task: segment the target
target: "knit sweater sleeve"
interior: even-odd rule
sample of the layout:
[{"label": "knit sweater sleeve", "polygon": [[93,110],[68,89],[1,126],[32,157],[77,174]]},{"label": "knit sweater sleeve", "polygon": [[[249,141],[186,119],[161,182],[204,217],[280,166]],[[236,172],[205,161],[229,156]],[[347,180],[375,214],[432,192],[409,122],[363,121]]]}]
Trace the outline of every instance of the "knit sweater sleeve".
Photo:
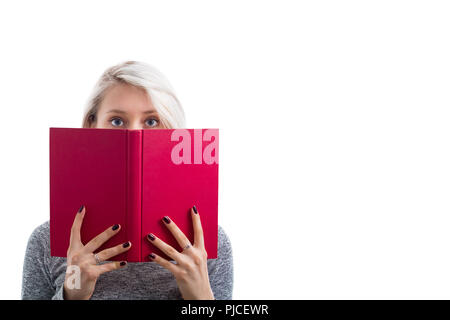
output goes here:
[{"label": "knit sweater sleeve", "polygon": [[59,300],[63,300],[63,286],[56,287],[52,281],[48,266],[48,257],[50,257],[50,246],[46,228],[49,225],[44,223],[36,228],[34,230],[30,236],[27,244],[23,267],[21,296],[23,300],[46,300],[50,299]]},{"label": "knit sweater sleeve", "polygon": [[220,225],[218,227],[218,252],[217,259],[208,259],[208,271],[211,288],[214,294],[214,298],[217,300],[232,300],[233,286],[233,260],[231,242],[227,235]]}]

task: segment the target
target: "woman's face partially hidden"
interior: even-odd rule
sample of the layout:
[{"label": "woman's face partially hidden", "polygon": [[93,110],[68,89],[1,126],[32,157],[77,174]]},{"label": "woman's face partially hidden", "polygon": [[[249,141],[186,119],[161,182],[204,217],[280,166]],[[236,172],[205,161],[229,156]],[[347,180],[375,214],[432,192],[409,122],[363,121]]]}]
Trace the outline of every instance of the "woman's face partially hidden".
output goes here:
[{"label": "woman's face partially hidden", "polygon": [[108,89],[99,107],[97,114],[96,128],[119,129],[144,129],[163,128],[159,117],[152,103],[145,90],[128,84],[118,84]]}]

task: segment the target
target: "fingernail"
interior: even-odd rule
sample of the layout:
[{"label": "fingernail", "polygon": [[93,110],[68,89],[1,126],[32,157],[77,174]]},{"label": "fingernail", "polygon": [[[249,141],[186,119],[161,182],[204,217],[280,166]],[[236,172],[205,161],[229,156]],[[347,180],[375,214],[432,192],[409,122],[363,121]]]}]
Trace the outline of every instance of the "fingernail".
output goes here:
[{"label": "fingernail", "polygon": [[198,212],[196,207],[194,204],[193,209],[194,213],[197,214],[198,214]]},{"label": "fingernail", "polygon": [[119,227],[118,223],[117,225],[116,223],[112,228],[113,231],[117,230]]},{"label": "fingernail", "polygon": [[157,257],[152,253],[150,254],[149,255],[150,260],[151,259],[155,259]]},{"label": "fingernail", "polygon": [[126,248],[130,246],[130,242],[125,242],[127,243],[123,243],[123,248]]},{"label": "fingernail", "polygon": [[151,233],[146,236],[152,241],[156,240],[155,239],[155,236]]},{"label": "fingernail", "polygon": [[169,224],[171,221],[168,216],[165,216],[163,219],[166,224]]},{"label": "fingernail", "polygon": [[120,266],[124,266],[128,263],[126,261],[122,261],[121,263],[120,261]]},{"label": "fingernail", "polygon": [[78,211],[78,213],[81,213],[84,207],[84,205],[81,205],[81,206]]}]

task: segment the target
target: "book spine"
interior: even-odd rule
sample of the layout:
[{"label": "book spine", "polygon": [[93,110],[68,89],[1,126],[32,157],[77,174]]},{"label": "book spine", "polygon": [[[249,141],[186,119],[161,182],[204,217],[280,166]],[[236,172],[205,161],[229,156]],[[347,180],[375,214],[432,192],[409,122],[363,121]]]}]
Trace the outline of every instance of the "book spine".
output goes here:
[{"label": "book spine", "polygon": [[127,256],[128,261],[133,262],[140,262],[141,252],[141,191],[142,169],[142,130],[127,130],[127,201],[127,227],[127,236],[132,245],[131,249],[128,251]]}]

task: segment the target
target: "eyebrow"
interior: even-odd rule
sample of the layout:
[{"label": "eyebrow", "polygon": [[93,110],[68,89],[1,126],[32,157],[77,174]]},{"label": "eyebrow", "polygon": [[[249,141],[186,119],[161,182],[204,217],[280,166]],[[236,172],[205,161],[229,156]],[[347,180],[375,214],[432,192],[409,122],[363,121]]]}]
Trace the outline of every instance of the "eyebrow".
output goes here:
[{"label": "eyebrow", "polygon": [[[117,109],[113,109],[105,113],[113,113],[111,112],[122,113],[122,114],[126,113],[125,111]],[[147,110],[149,111],[141,112],[145,114],[157,113],[156,110]]]}]

